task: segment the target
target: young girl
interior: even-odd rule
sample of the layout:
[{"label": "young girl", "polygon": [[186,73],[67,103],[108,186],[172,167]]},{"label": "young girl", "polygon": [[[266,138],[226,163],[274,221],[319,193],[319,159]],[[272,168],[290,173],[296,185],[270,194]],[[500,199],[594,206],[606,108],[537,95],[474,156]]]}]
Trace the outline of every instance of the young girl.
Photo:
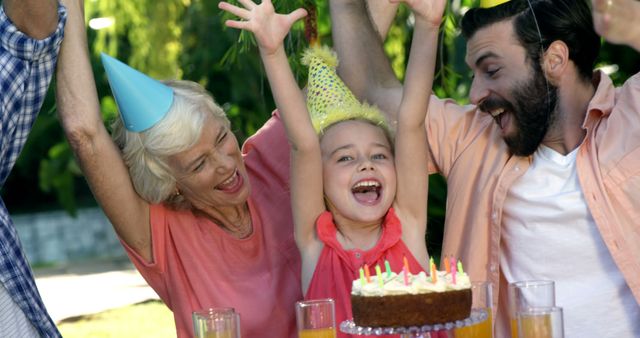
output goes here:
[{"label": "young girl", "polygon": [[358,102],[334,72],[336,61],[327,49],[307,52],[304,60],[310,65],[307,104],[290,70],[282,42],[293,23],[307,14],[301,8],[287,15],[276,14],[270,0],[265,0],[259,5],[247,0],[239,0],[244,9],[220,1],[220,8],[240,17],[243,21],[226,21],[227,26],[252,32],[256,38],[276,103],[284,122],[291,145],[291,193],[296,241],[302,257],[302,275],[303,291],[307,299],[334,298],[336,302],[336,324],[351,318],[350,294],[352,282],[359,274],[359,269],[366,266],[373,275],[377,265],[384,267],[387,260],[393,271],[401,271],[406,257],[411,272],[415,273],[428,268],[428,256],[425,243],[428,177],[426,169],[428,152],[424,122],[433,78],[438,30],[445,4],[444,0],[407,0],[415,14],[415,28],[402,101],[398,111],[397,132],[394,148],[389,130],[378,110]]}]

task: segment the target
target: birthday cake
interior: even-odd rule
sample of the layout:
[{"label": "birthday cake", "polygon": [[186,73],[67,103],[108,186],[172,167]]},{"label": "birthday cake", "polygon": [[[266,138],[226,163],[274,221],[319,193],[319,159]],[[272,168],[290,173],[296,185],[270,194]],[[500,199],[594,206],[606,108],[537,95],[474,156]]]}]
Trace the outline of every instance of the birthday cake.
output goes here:
[{"label": "birthday cake", "polygon": [[404,327],[428,325],[451,322],[464,319],[470,317],[472,297],[470,280],[465,272],[453,271],[449,272],[437,271],[433,268],[429,277],[423,271],[415,275],[403,272],[399,274],[389,272],[366,278],[360,278],[353,281],[351,297],[353,320],[356,325],[364,327]]}]

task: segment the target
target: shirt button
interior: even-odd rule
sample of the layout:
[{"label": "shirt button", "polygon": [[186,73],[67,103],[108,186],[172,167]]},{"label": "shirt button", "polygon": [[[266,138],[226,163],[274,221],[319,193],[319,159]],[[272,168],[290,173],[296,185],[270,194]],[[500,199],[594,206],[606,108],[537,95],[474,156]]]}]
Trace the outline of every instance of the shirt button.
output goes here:
[{"label": "shirt button", "polygon": [[496,221],[495,220],[497,219],[497,213],[495,210],[492,214],[492,220]]},{"label": "shirt button", "polygon": [[361,253],[357,252],[356,251],[355,256],[358,260],[359,259],[361,258]]},{"label": "shirt button", "polygon": [[517,172],[520,170],[519,166],[516,166],[514,170]]},{"label": "shirt button", "polygon": [[496,272],[496,264],[491,264],[490,267],[490,271],[492,272]]}]

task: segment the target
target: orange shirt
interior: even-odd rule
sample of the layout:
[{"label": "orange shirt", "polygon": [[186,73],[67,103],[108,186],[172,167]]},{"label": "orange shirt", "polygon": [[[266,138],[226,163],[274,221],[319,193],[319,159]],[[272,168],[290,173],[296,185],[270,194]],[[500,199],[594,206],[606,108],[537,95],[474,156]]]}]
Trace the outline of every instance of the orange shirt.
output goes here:
[{"label": "orange shirt", "polygon": [[[446,219],[442,254],[460,257],[472,280],[488,280],[494,284],[494,309],[498,309],[498,302],[506,302],[506,286],[499,267],[502,210],[507,192],[512,183],[528,169],[532,158],[511,156],[492,117],[477,110],[475,106],[461,106],[452,101],[432,97],[427,118],[427,130],[431,156],[429,171],[442,173],[447,179],[448,189]],[[616,89],[606,74],[598,72],[600,78],[594,95],[588,107],[582,127],[586,130],[586,137],[579,147],[576,162],[579,179],[590,211],[604,241],[636,300],[640,304],[640,73],[633,76],[621,87]]]},{"label": "orange shirt", "polygon": [[295,318],[295,302],[302,299],[300,273],[300,256],[294,240],[289,190],[289,148],[282,124],[275,114],[270,121],[243,145],[243,152],[252,190],[248,201],[253,224],[253,232],[248,238],[238,239],[231,236],[210,220],[195,216],[191,211],[175,211],[160,205],[152,205],[150,209],[153,253],[154,261],[148,263],[123,243],[128,255],[146,280],[173,312],[178,337],[193,337],[192,311],[210,307],[233,307],[240,313],[242,337],[297,337]]}]

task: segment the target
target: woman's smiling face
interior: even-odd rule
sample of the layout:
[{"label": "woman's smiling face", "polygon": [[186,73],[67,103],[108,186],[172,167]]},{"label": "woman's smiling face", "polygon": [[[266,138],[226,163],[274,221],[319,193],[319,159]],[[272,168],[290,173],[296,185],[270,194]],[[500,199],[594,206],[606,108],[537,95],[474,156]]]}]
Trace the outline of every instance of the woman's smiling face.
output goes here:
[{"label": "woman's smiling face", "polygon": [[168,162],[177,180],[179,192],[197,209],[213,207],[220,207],[235,206],[246,203],[250,193],[249,180],[240,149],[236,138],[226,125],[219,119],[209,116],[205,120],[199,140],[190,148],[169,157]]}]

